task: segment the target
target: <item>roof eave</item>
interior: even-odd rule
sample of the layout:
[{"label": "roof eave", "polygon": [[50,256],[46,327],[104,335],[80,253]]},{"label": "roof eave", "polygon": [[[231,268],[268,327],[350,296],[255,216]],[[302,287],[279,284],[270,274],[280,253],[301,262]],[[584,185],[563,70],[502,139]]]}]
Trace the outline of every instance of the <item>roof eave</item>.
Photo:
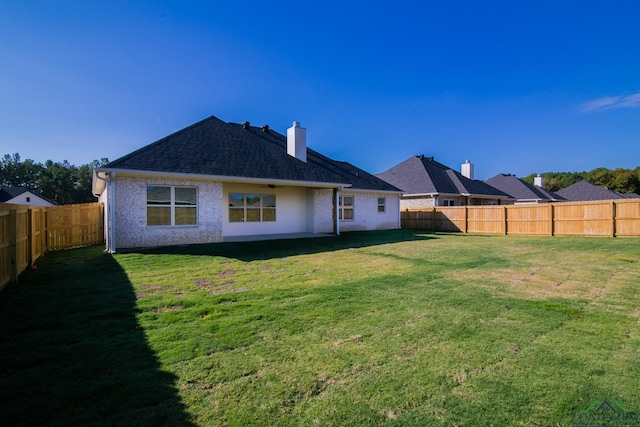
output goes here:
[{"label": "roof eave", "polygon": [[94,173],[114,173],[121,176],[146,177],[180,179],[187,179],[228,182],[252,184],[269,184],[300,187],[327,188],[349,188],[353,185],[349,183],[325,182],[303,181],[265,178],[255,178],[231,176],[200,174],[192,174],[173,172],[164,172],[143,170],[108,168],[97,168]]}]

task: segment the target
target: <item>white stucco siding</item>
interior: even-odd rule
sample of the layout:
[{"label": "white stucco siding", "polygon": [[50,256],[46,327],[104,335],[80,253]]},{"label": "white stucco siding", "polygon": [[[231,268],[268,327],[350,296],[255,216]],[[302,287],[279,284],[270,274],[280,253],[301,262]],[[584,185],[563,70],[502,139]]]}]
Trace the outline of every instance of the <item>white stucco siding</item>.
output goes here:
[{"label": "white stucco siding", "polygon": [[[367,230],[374,230],[395,229],[399,228],[399,213],[400,209],[398,196],[394,194],[376,193],[359,193],[354,191],[342,190],[341,195],[354,195],[354,219],[340,221],[340,232]],[[378,198],[385,198],[385,213],[378,212]]]},{"label": "white stucco siding", "polygon": [[[282,187],[270,188],[266,186],[231,183],[225,183],[223,187],[223,199],[221,204],[223,223],[223,233],[224,237],[293,233],[310,232],[308,216],[312,215],[309,205],[308,189],[300,187]],[[276,195],[276,221],[234,222],[229,221],[229,193]]]},{"label": "white stucco siding", "polygon": [[[130,177],[117,176],[115,180],[114,196],[115,200],[115,240],[117,248],[147,247],[171,245],[206,243],[218,242],[222,240],[222,217],[220,208],[222,204],[222,184],[208,181],[182,180]],[[184,187],[193,187],[197,189],[197,224],[186,226],[147,226],[147,218],[146,191],[148,185],[160,185]]]},{"label": "white stucco siding", "polygon": [[334,233],[333,216],[334,203],[333,200],[333,190],[329,189],[324,189],[320,190],[313,190],[313,228],[310,232],[317,233]]}]

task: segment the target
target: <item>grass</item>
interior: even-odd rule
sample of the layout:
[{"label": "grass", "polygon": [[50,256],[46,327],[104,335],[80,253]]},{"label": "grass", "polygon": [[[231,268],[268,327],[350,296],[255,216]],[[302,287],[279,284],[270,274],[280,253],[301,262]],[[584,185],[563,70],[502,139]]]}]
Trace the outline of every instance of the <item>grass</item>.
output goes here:
[{"label": "grass", "polygon": [[96,247],[51,253],[21,277],[20,284],[0,292],[0,411],[4,425],[401,425],[500,426],[573,425],[577,414],[597,400],[619,401],[628,410],[640,410],[640,296],[640,239],[489,236],[421,233],[405,231],[346,233],[339,237],[178,247],[109,256]]}]

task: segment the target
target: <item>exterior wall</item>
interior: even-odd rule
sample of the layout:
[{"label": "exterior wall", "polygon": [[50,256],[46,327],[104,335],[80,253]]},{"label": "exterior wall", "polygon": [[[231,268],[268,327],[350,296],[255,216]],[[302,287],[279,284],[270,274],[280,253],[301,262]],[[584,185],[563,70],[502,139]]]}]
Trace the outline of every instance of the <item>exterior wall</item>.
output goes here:
[{"label": "exterior wall", "polygon": [[[12,204],[28,205],[32,206],[45,207],[55,206],[53,204],[43,199],[39,196],[27,191],[3,203]],[[26,199],[29,198],[29,201]]]},{"label": "exterior wall", "polygon": [[321,189],[323,190],[313,190],[313,224],[312,233],[334,233],[333,220],[334,210],[333,190]]},{"label": "exterior wall", "polygon": [[[340,221],[340,232],[368,230],[398,229],[400,225],[399,220],[399,212],[400,210],[399,199],[396,194],[374,193],[360,193],[347,190],[342,190],[341,195],[354,195],[354,219]],[[384,213],[378,213],[378,197],[385,197],[386,200]]]},{"label": "exterior wall", "polygon": [[[307,189],[300,187],[282,187],[270,188],[260,185],[254,185],[230,183],[224,183],[223,188],[223,198],[220,205],[222,209],[223,237],[241,236],[309,232],[313,232],[308,227],[307,218],[308,214]],[[229,193],[260,194],[276,194],[276,221],[250,222],[229,222]]]},{"label": "exterior wall", "polygon": [[[114,196],[115,200],[115,243],[117,248],[147,247],[218,242],[222,240],[222,217],[220,208],[222,204],[222,184],[215,182],[128,177],[117,176],[115,180]],[[146,226],[146,189],[147,185],[187,186],[197,188],[198,200],[198,224],[190,226]]]},{"label": "exterior wall", "polygon": [[400,200],[400,210],[414,209],[431,208],[435,206],[435,198],[430,197],[418,198],[402,197]]},{"label": "exterior wall", "polygon": [[498,199],[488,199],[474,198],[468,199],[467,197],[455,195],[440,195],[436,197],[422,196],[424,197],[406,196],[402,197],[400,204],[400,210],[414,210],[444,206],[445,200],[454,200],[456,206],[490,205],[498,205],[504,203]]}]

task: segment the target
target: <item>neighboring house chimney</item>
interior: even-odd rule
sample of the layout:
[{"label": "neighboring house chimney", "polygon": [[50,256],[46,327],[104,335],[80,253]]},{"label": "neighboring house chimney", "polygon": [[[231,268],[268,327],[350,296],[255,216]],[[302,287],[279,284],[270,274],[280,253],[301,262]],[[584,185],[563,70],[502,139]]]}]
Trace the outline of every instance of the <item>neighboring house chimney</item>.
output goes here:
[{"label": "neighboring house chimney", "polygon": [[470,179],[474,180],[474,166],[469,160],[465,160],[465,163],[461,165],[461,174],[467,178]]},{"label": "neighboring house chimney", "polygon": [[539,174],[538,173],[536,177],[534,177],[534,185],[539,187],[544,188],[543,185],[543,177]]},{"label": "neighboring house chimney", "polygon": [[287,153],[292,156],[306,163],[307,159],[306,138],[306,129],[301,127],[299,122],[294,121],[292,126],[287,131]]}]

